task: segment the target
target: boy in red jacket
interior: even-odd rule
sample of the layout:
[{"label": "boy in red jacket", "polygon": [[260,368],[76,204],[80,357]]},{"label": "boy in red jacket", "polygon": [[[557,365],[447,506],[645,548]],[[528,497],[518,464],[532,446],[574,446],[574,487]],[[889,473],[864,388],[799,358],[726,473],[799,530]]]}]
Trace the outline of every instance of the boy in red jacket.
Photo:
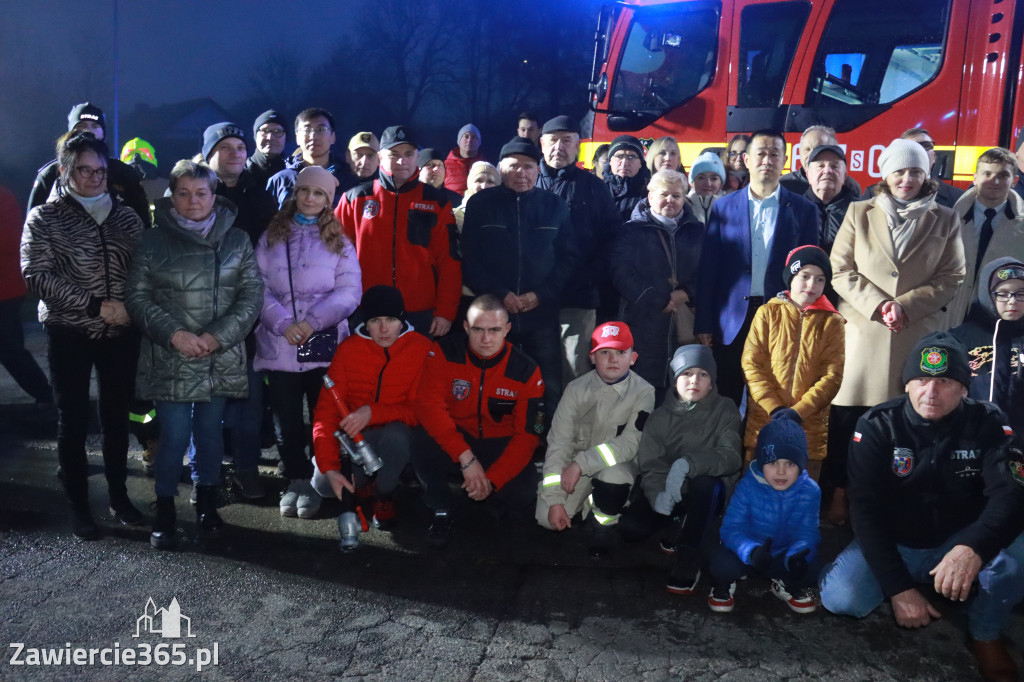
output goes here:
[{"label": "boy in red jacket", "polygon": [[361,433],[383,462],[383,467],[375,474],[373,526],[387,531],[396,523],[392,498],[402,471],[408,463],[417,421],[413,404],[430,343],[423,335],[412,333],[406,320],[402,295],[396,288],[375,285],[364,293],[361,306],[366,320],[339,347],[326,374],[334,383],[334,390],[350,413],[344,418],[326,388],[322,390],[315,412],[313,426],[315,465],[312,486],[322,496],[340,498],[345,509],[338,520],[342,551],[351,551],[357,547],[361,524],[355,512],[354,487],[365,485],[369,480],[360,466],[351,466],[351,478],[343,473],[340,446],[334,434],[338,429],[354,439]]}]

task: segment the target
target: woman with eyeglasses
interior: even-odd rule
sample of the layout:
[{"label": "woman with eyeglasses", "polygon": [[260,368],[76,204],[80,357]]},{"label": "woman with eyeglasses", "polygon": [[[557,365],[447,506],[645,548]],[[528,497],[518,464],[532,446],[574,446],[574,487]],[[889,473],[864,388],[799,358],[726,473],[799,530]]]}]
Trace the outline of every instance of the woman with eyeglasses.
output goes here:
[{"label": "woman with eyeglasses", "polygon": [[749,174],[743,161],[743,155],[751,140],[750,136],[743,134],[737,134],[730,140],[722,158],[727,173],[724,191],[729,192],[745,187],[749,182]]},{"label": "woman with eyeglasses", "polygon": [[965,277],[965,260],[958,215],[935,202],[936,182],[929,179],[927,152],[916,142],[897,138],[878,157],[883,179],[875,186],[873,199],[852,203],[834,241],[830,259],[834,273],[832,283],[841,300],[837,309],[845,319],[846,359],[842,387],[834,400],[829,422],[829,453],[825,463],[838,490],[828,514],[830,522],[845,522],[846,452],[858,418],[872,406],[896,398],[905,391],[899,377],[912,349],[925,334],[947,329],[945,309]]},{"label": "woman with eyeglasses", "polygon": [[39,317],[49,340],[48,355],[53,390],[58,412],[57,449],[64,490],[70,502],[73,534],[83,539],[96,540],[100,534],[91,512],[88,494],[88,463],[85,445],[90,412],[89,395],[92,370],[97,372],[99,419],[110,515],[125,525],[141,525],[144,515],[129,501],[126,486],[129,427],[129,404],[133,397],[135,366],[139,349],[139,336],[125,307],[126,279],[133,250],[144,228],[139,215],[112,196],[107,189],[107,146],[89,133],[76,133],[58,147],[59,179],[58,199],[33,208],[27,218],[21,243],[21,270],[29,290],[40,298]]}]

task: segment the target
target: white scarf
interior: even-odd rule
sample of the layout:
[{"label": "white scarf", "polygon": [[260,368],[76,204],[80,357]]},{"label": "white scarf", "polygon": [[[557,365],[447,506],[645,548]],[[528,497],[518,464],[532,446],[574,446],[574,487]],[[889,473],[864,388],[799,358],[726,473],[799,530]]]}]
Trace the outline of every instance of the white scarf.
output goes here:
[{"label": "white scarf", "polygon": [[885,212],[893,244],[894,253],[897,260],[901,259],[904,254],[916,228],[918,220],[934,203],[935,198],[934,194],[912,201],[902,201],[887,193],[879,194],[878,204]]},{"label": "white scarf", "polygon": [[106,192],[94,197],[85,197],[72,190],[69,186],[66,189],[69,195],[77,201],[98,224],[102,224],[109,215],[112,209],[112,200],[109,194]]}]

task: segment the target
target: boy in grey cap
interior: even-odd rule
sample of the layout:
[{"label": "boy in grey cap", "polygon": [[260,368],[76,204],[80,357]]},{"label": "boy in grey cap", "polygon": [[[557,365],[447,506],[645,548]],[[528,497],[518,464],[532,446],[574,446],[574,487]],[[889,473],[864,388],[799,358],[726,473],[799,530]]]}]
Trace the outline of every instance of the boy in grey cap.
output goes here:
[{"label": "boy in grey cap", "polygon": [[631,505],[620,520],[619,529],[628,538],[641,539],[666,526],[671,529],[661,544],[663,552],[677,557],[667,585],[668,591],[675,594],[691,594],[699,581],[705,542],[717,536],[710,529],[739,475],[741,467],[741,419],[734,402],[716,393],[717,368],[709,347],[695,344],[677,348],[671,362],[675,388],[649,418],[643,432],[637,457],[643,496]]}]

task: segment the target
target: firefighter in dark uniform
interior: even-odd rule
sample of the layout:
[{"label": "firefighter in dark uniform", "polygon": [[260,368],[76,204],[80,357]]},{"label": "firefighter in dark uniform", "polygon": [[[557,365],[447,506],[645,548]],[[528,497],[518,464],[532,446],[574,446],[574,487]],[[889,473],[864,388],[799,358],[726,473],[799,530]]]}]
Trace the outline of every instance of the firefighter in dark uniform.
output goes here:
[{"label": "firefighter in dark uniform", "polygon": [[825,571],[821,580],[821,602],[831,612],[863,618],[888,598],[899,626],[920,629],[941,615],[918,587],[926,582],[945,598],[965,603],[971,647],[984,679],[1017,679],[1016,667],[1000,637],[1001,629],[1024,594],[1024,572],[1018,560],[1024,516],[1024,453],[1003,412],[995,405],[966,398],[971,376],[967,352],[956,338],[942,331],[926,335],[911,353],[902,375],[907,394],[871,408],[858,422],[849,452],[849,499],[855,539]]}]

